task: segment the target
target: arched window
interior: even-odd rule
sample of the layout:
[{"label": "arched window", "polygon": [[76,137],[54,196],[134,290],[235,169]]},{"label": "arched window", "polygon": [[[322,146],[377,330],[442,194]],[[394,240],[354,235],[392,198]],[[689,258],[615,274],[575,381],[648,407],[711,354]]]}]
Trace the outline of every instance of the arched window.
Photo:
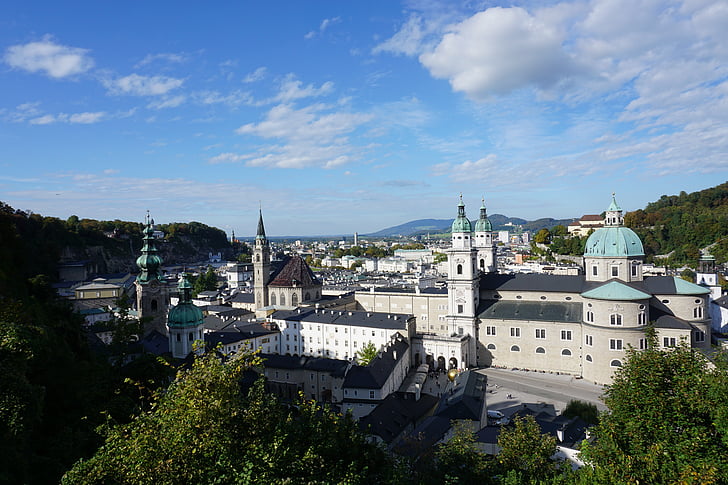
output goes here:
[{"label": "arched window", "polygon": [[615,359],[611,361],[610,364],[611,367],[621,367],[622,365],[621,361],[616,359]]},{"label": "arched window", "polygon": [[298,304],[298,296],[295,292],[292,296],[291,301],[292,306],[297,306]]},{"label": "arched window", "polygon": [[535,351],[535,353],[540,354],[545,354],[546,352],[544,348],[542,347],[537,347]]},{"label": "arched window", "polygon": [[487,349],[490,350],[496,350],[496,345],[492,343],[491,343],[487,345]]},{"label": "arched window", "polygon": [[483,269],[485,268],[485,264],[484,259],[480,259],[480,268]]},{"label": "arched window", "polygon": [[310,299],[310,293],[307,292],[305,295],[305,301],[311,300]]},{"label": "arched window", "polygon": [[270,304],[272,305],[276,305],[276,295],[273,293],[271,293],[270,298]]},{"label": "arched window", "polygon": [[512,351],[510,352],[520,352],[520,350],[519,346],[515,345],[513,345],[510,350]]},{"label": "arched window", "polygon": [[561,351],[561,355],[564,356],[571,356],[572,354],[572,352],[568,349],[564,349]]},{"label": "arched window", "polygon": [[592,362],[593,360],[592,361],[592,356],[588,354],[585,356],[585,360],[588,362]]},{"label": "arched window", "polygon": [[610,317],[610,324],[614,326],[621,326],[622,324],[622,315],[620,314],[611,314]]},{"label": "arched window", "polygon": [[281,306],[285,306],[286,304],[285,294],[283,293],[281,293],[280,296],[280,304]]},{"label": "arched window", "polygon": [[587,311],[586,316],[586,321],[589,322],[594,322],[594,313],[591,311]]},{"label": "arched window", "polygon": [[256,261],[259,262],[260,262],[260,254],[257,254],[256,257]]},{"label": "arched window", "polygon": [[702,311],[702,307],[697,307],[695,308],[694,309],[694,318],[702,318],[703,313]]},{"label": "arched window", "polygon": [[458,264],[457,266],[456,273],[459,275],[461,275],[463,272],[462,264]]}]

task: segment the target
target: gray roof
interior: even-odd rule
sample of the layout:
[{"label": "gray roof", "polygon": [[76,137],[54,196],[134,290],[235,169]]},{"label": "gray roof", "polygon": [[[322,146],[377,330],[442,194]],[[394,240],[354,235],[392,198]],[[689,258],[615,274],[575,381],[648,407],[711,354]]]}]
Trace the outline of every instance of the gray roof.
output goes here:
[{"label": "gray roof", "polygon": [[481,320],[492,319],[517,320],[522,321],[528,320],[554,322],[577,323],[582,321],[582,302],[528,301],[482,300],[478,309],[478,316]]},{"label": "gray roof", "polygon": [[389,395],[369,414],[359,419],[359,426],[364,431],[381,437],[385,443],[390,443],[409,426],[413,425],[434,408],[438,402],[438,398],[423,393],[418,401],[413,393],[396,392]]},{"label": "gray roof", "polygon": [[255,302],[255,298],[253,293],[236,293],[233,297],[228,300],[235,303],[253,303]]},{"label": "gray roof", "polygon": [[259,354],[263,360],[263,367],[270,369],[286,369],[293,370],[298,369],[322,372],[328,372],[334,377],[343,377],[346,373],[346,371],[350,364],[345,360],[331,359],[303,356],[296,356],[273,354]]},{"label": "gray roof", "polygon": [[[396,339],[394,343],[390,345],[366,366],[352,366],[345,379],[343,387],[347,388],[366,389],[380,389],[386,382],[398,362],[404,357],[409,345],[400,334]],[[346,397],[343,401],[347,401]]]},{"label": "gray roof", "polygon": [[320,309],[296,309],[294,310],[276,310],[271,316],[272,319],[310,323],[332,324],[350,326],[356,326],[374,328],[407,330],[406,322],[413,315],[402,314],[353,311],[324,310]]},{"label": "gray roof", "polygon": [[450,419],[467,419],[480,422],[485,404],[485,399],[484,399],[487,382],[487,376],[479,373],[466,370],[458,375],[454,381],[449,385],[442,397],[435,413],[436,415]]},{"label": "gray roof", "polygon": [[527,291],[560,292],[580,293],[588,288],[585,287],[585,277],[582,275],[554,275],[531,273],[501,274],[497,273],[489,273],[481,276],[480,283],[480,289],[507,291]]},{"label": "gray roof", "polygon": [[685,330],[689,330],[693,328],[687,321],[677,317],[670,315],[665,315],[658,317],[654,324],[655,328],[676,329]]},{"label": "gray roof", "polygon": [[205,341],[208,345],[213,347],[220,343],[225,345],[266,335],[277,333],[278,332],[269,330],[258,324],[249,324],[242,326],[228,326],[225,330],[205,333],[204,337]]}]

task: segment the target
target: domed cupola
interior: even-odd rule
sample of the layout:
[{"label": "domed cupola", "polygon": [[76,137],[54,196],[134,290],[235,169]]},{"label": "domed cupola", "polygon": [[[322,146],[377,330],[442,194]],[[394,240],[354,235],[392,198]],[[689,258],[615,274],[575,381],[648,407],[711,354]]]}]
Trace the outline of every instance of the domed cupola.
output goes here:
[{"label": "domed cupola", "polygon": [[[184,358],[188,356],[190,352],[195,351],[194,342],[198,340],[203,340],[204,317],[201,309],[192,303],[192,286],[184,273],[180,278],[178,286],[179,294],[179,301],[177,305],[170,310],[168,315],[167,324],[169,335],[169,347],[174,358]],[[205,349],[197,349],[197,351],[202,351]]]},{"label": "domed cupola", "polygon": [[472,227],[470,222],[465,214],[465,205],[462,199],[462,195],[460,195],[460,201],[458,205],[458,213],[457,218],[453,221],[451,229],[451,233],[472,233]]},{"label": "domed cupola", "polygon": [[169,311],[168,320],[168,324],[169,328],[182,328],[195,327],[203,324],[204,317],[201,309],[192,303],[192,286],[184,273],[180,278],[178,286],[179,294],[179,303]]},{"label": "domed cupola", "polygon": [[143,240],[142,254],[137,258],[136,263],[140,270],[140,274],[137,279],[141,284],[145,284],[153,280],[162,280],[161,267],[163,260],[157,253],[157,249],[155,243],[153,226],[154,222],[147,212],[146,221],[146,226],[143,232],[144,235]]},{"label": "domed cupola", "polygon": [[482,205],[480,209],[480,215],[478,220],[475,225],[475,232],[492,232],[492,225],[487,217],[487,213],[484,201],[484,197],[482,200]]},{"label": "domed cupola", "polygon": [[644,254],[642,242],[635,232],[628,228],[623,226],[623,220],[622,210],[617,203],[613,193],[612,201],[605,214],[604,226],[595,230],[587,240],[584,254],[587,278],[593,281],[605,281],[611,278],[616,278],[626,281],[637,281],[642,280],[640,264]]}]

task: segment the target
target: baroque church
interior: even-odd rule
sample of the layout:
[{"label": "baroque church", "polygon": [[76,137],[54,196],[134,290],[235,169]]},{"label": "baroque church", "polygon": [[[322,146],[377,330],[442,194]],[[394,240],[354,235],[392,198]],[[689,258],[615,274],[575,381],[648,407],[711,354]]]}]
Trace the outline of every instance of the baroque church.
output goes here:
[{"label": "baroque church", "polygon": [[356,299],[365,310],[388,312],[405,308],[414,312],[421,307],[414,346],[415,365],[425,361],[441,367],[474,367],[495,366],[574,375],[599,384],[610,384],[614,370],[622,365],[628,348],[643,349],[648,345],[646,331],[649,323],[656,331],[658,346],[669,348],[684,342],[693,347],[705,349],[710,348],[710,321],[708,313],[708,289],[673,276],[643,276],[642,267],[644,252],[639,236],[623,225],[623,212],[613,197],[606,211],[605,225],[592,233],[586,243],[583,275],[503,274],[498,272],[492,228],[483,205],[474,226],[467,217],[462,197],[452,226],[451,247],[447,250],[448,272],[446,294],[420,291],[405,293],[385,289],[357,292]]}]

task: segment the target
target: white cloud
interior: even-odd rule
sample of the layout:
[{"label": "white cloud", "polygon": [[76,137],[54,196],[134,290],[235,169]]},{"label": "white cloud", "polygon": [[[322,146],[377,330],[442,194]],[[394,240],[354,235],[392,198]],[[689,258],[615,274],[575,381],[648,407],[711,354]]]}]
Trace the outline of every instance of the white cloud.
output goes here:
[{"label": "white cloud", "polygon": [[250,83],[259,81],[265,78],[267,74],[267,67],[259,67],[254,71],[248,74],[241,80],[245,83]]},{"label": "white cloud", "polygon": [[62,78],[83,73],[92,68],[94,63],[88,55],[88,49],[65,46],[54,43],[50,37],[46,36],[41,41],[9,47],[5,52],[4,61],[12,67],[32,72],[41,71],[53,78]]},{"label": "white cloud", "polygon": [[238,163],[249,159],[253,157],[253,155],[244,155],[232,153],[222,153],[211,158],[207,161],[211,164],[234,163]]},{"label": "white cloud", "polygon": [[152,96],[163,95],[172,90],[179,88],[183,83],[184,80],[165,76],[144,76],[136,74],[132,74],[127,76],[115,79],[106,79],[102,81],[105,87],[113,94],[120,94],[140,96]]},{"label": "white cloud", "polygon": [[[265,166],[283,168],[297,168],[314,167],[331,168],[348,163],[360,157],[361,152],[366,149],[351,144],[348,136],[373,118],[371,114],[337,111],[331,112],[331,107],[323,104],[316,104],[297,109],[290,104],[281,104],[270,109],[265,120],[258,123],[251,123],[241,126],[235,133],[246,135],[252,135],[267,139],[280,139],[282,144],[265,146],[258,149],[253,157],[245,157],[246,164],[250,166]],[[225,161],[242,161],[244,158],[232,159],[231,154],[225,154]]]},{"label": "white cloud", "polygon": [[341,22],[341,18],[337,16],[337,17],[323,19],[321,23],[318,30],[313,30],[304,35],[304,39],[310,40],[318,35],[322,34],[331,26],[337,24]]},{"label": "white cloud", "polygon": [[146,65],[151,64],[158,61],[177,64],[186,62],[188,58],[187,54],[181,53],[160,53],[156,54],[149,54],[143,59],[134,66],[137,67],[142,67]]},{"label": "white cloud", "polygon": [[48,114],[30,119],[28,123],[36,125],[44,125],[56,123],[83,124],[93,124],[99,122],[108,115],[104,112],[84,112],[72,114],[60,113],[56,115]]},{"label": "white cloud", "polygon": [[575,64],[562,48],[564,32],[552,25],[545,24],[522,8],[491,8],[477,14],[455,26],[442,39],[435,49],[420,56],[420,60],[435,78],[448,79],[454,90],[463,92],[472,98],[482,100],[493,94],[504,94],[523,87],[534,85],[545,88],[551,87],[564,77],[570,76],[577,70]]},{"label": "white cloud", "polygon": [[186,96],[182,95],[177,96],[163,97],[162,99],[156,100],[149,103],[147,107],[154,109],[159,109],[174,108],[179,106],[186,101]]},{"label": "white cloud", "polygon": [[195,98],[204,105],[223,104],[232,107],[236,107],[245,104],[252,104],[253,102],[250,93],[238,90],[236,90],[227,94],[223,94],[217,91],[203,91],[195,94]]},{"label": "white cloud", "polygon": [[293,75],[288,75],[281,83],[278,94],[274,97],[274,101],[283,102],[287,102],[308,97],[318,97],[332,92],[334,86],[333,82],[328,81],[317,87],[311,84],[304,86],[300,80],[295,79]]}]

